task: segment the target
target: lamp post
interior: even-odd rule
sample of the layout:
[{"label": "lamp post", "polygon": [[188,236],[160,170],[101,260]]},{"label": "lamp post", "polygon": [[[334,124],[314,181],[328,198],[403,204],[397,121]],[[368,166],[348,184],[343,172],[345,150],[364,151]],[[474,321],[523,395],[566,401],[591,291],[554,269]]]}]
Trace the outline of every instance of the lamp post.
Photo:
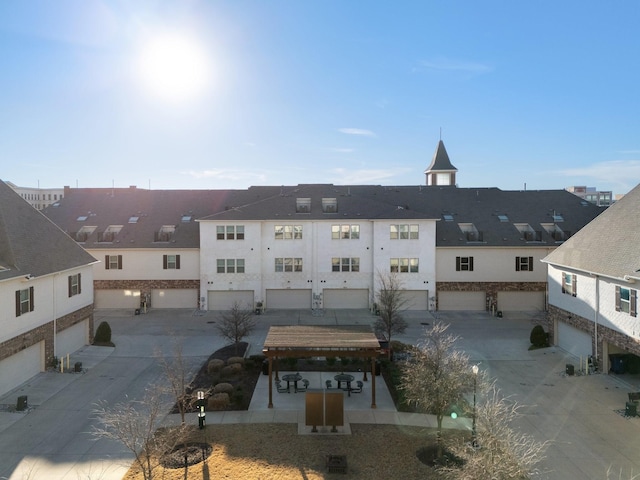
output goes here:
[{"label": "lamp post", "polygon": [[200,390],[197,393],[197,401],[196,405],[197,405],[199,410],[197,416],[198,414],[198,419],[199,429],[205,429],[205,419],[206,415],[205,408],[204,391]]},{"label": "lamp post", "polygon": [[473,407],[472,430],[472,447],[477,448],[478,446],[477,440],[476,421],[476,401],[477,381],[478,369],[479,371],[478,365],[473,365],[472,370],[474,382],[473,403]]}]

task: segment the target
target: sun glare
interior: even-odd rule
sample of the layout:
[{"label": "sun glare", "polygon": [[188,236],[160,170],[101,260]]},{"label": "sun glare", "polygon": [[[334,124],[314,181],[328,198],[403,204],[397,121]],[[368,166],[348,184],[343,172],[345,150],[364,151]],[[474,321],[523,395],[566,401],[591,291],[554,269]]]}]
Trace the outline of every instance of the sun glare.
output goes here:
[{"label": "sun glare", "polygon": [[187,101],[201,94],[207,87],[210,81],[209,60],[204,50],[195,39],[186,36],[174,34],[166,34],[148,39],[142,46],[137,61],[137,75],[142,86],[145,91],[159,98],[170,101]]}]

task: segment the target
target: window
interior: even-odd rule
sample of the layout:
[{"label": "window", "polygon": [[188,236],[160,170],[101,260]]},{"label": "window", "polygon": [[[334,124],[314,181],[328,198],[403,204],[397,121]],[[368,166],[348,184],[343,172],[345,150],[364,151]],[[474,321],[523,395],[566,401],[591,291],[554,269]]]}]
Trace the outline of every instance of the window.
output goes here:
[{"label": "window", "polygon": [[577,276],[567,273],[562,273],[562,293],[570,295],[576,297],[577,295]]},{"label": "window", "polygon": [[163,269],[180,269],[180,255],[163,255]]},{"label": "window", "polygon": [[175,225],[163,225],[155,234],[154,238],[154,242],[169,242],[173,238],[176,229]]},{"label": "window", "polygon": [[91,234],[95,231],[97,227],[93,226],[82,226],[75,234],[75,238],[77,242],[86,242],[86,241]]},{"label": "window", "polygon": [[457,258],[456,256],[456,271],[472,271],[474,270],[473,265],[473,257],[462,257],[458,256]]},{"label": "window", "polygon": [[335,198],[322,198],[322,209],[324,213],[337,213],[337,199]]},{"label": "window", "polygon": [[339,257],[333,257],[332,260],[332,272],[359,272],[359,258]]},{"label": "window", "polygon": [[497,216],[499,221],[505,223],[503,222],[508,222],[509,220],[508,216],[505,214],[498,214]]},{"label": "window", "polygon": [[276,240],[289,239],[302,239],[302,229],[303,229],[301,225],[287,225],[283,226],[279,225],[274,226],[275,238]]},{"label": "window", "polygon": [[311,199],[309,198],[297,198],[296,201],[296,213],[310,213],[311,207]]},{"label": "window", "polygon": [[616,286],[615,289],[615,300],[616,302],[615,307],[616,311],[621,312],[627,313],[631,316],[636,317],[637,315],[637,290]]},{"label": "window", "polygon": [[217,273],[245,273],[245,259],[217,259]]},{"label": "window", "polygon": [[302,272],[302,258],[275,258],[275,272]]},{"label": "window", "polygon": [[105,269],[118,269],[118,270],[122,269],[122,255],[106,255],[105,258]]},{"label": "window", "polygon": [[455,219],[454,218],[452,214],[444,213],[443,212],[442,217],[445,222],[451,222]]},{"label": "window", "polygon": [[68,276],[68,297],[73,297],[71,296],[77,295],[81,293],[81,274],[80,273]]},{"label": "window", "polygon": [[515,257],[515,270],[518,271],[533,271],[533,257]]},{"label": "window", "polygon": [[416,258],[390,258],[390,269],[391,273],[419,273],[419,260]]},{"label": "window", "polygon": [[332,239],[359,239],[359,235],[360,231],[359,225],[332,225],[331,229],[331,233]]},{"label": "window", "polygon": [[34,287],[29,287],[28,289],[18,290],[15,292],[16,308],[16,317],[25,314],[34,310]]},{"label": "window", "polygon": [[115,238],[122,228],[122,225],[111,225],[106,228],[104,232],[98,232],[98,242],[105,242],[109,243],[114,241]]},{"label": "window", "polygon": [[399,225],[390,225],[390,239],[419,239],[419,233],[418,235],[419,228],[417,224],[412,225],[404,224]]},{"label": "window", "polygon": [[216,240],[244,240],[245,238],[244,226],[222,226],[218,225],[220,226],[216,226]]},{"label": "window", "polygon": [[192,219],[192,215],[183,215],[181,218],[181,222],[186,223],[190,222]]},{"label": "window", "polygon": [[138,221],[139,220],[139,216],[131,216],[128,221],[129,224],[136,224]]}]

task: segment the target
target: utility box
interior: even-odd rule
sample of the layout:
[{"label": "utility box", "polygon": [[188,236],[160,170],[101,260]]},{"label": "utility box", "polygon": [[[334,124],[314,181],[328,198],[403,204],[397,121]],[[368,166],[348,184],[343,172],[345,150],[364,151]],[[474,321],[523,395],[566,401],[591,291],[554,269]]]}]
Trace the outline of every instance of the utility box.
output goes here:
[{"label": "utility box", "polygon": [[23,411],[27,410],[28,406],[27,396],[25,395],[23,396],[19,396],[17,400],[16,410],[19,411]]}]

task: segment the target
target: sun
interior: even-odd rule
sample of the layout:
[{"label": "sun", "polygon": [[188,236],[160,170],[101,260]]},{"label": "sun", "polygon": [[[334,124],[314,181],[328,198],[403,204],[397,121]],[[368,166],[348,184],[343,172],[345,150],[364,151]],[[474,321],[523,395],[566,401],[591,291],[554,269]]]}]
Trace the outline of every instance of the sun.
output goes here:
[{"label": "sun", "polygon": [[163,100],[179,102],[187,101],[202,94],[207,88],[211,80],[208,55],[196,39],[185,34],[167,34],[157,35],[147,39],[141,46],[136,62],[137,77],[143,89],[148,93]]}]

